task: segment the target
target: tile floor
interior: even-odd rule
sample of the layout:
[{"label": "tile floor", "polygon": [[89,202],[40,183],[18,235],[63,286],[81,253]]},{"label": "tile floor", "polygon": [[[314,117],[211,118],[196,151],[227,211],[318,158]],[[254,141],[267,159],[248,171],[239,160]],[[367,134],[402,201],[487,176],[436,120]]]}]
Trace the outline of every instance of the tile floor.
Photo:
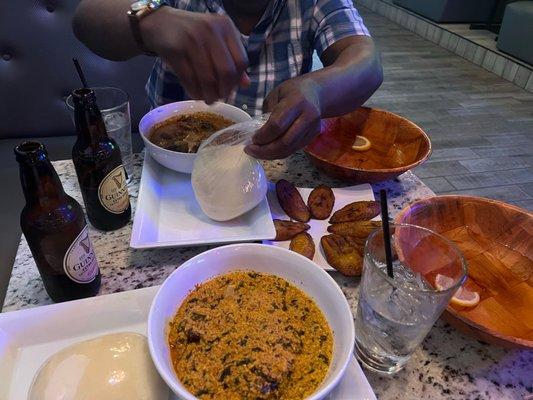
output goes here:
[{"label": "tile floor", "polygon": [[381,16],[362,6],[357,6],[381,51],[386,80],[376,94],[369,100],[368,105],[383,108],[407,117],[424,128],[431,138],[435,151],[429,161],[415,170],[416,174],[438,194],[453,193],[469,194],[498,199],[533,210],[533,95],[500,77]]},{"label": "tile floor", "polygon": [[393,4],[392,0],[353,0],[358,7],[363,6],[426,39],[482,67],[528,91],[533,94],[533,66],[512,57],[497,50],[494,44],[490,42],[490,32],[483,36],[481,31],[468,31],[464,29],[465,25],[445,24],[437,24],[415,13]]}]

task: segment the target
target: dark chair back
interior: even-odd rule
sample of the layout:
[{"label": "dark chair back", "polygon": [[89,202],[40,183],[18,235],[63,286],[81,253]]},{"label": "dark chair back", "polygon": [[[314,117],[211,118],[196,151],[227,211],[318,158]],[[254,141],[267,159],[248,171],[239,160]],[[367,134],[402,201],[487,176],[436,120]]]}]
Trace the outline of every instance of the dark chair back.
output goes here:
[{"label": "dark chair back", "polygon": [[132,109],[132,128],[136,131],[139,118],[149,109],[144,88],[153,60],[144,56],[125,62],[110,62],[95,55],[76,39],[72,32],[71,20],[78,1],[74,0],[16,0],[3,7],[0,16],[0,139],[10,138],[59,136],[70,135],[74,133],[73,125],[63,100],[71,91],[81,85],[73,66],[72,57],[78,57],[90,86],[113,86],[121,88],[130,94]]},{"label": "dark chair back", "polygon": [[518,1],[524,1],[522,0],[500,0],[497,5],[493,18],[492,23],[501,23],[502,21],[506,6],[511,3]]}]

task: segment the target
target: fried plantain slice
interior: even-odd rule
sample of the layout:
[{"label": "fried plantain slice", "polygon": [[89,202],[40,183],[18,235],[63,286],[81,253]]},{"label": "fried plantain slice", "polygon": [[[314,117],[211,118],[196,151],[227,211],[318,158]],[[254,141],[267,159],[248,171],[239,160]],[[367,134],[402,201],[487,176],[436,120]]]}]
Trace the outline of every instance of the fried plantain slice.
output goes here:
[{"label": "fried plantain slice", "polygon": [[276,184],[276,191],[279,203],[282,208],[290,218],[302,222],[308,222],[310,218],[310,213],[300,194],[296,188],[291,182],[281,179]]},{"label": "fried plantain slice", "polygon": [[300,233],[307,231],[310,227],[309,225],[301,222],[292,221],[275,219],[273,221],[275,226],[276,232],[276,236],[274,241],[284,241],[292,239],[295,236]]},{"label": "fried plantain slice", "polygon": [[366,240],[366,239],[372,231],[381,227],[381,221],[354,221],[350,222],[345,222],[335,223],[327,227],[328,232],[340,235],[346,237],[354,237],[360,239]]},{"label": "fried plantain slice", "polygon": [[380,214],[380,203],[376,201],[358,201],[349,204],[338,210],[332,215],[329,221],[331,223],[347,222],[358,221],[365,221],[370,220]]},{"label": "fried plantain slice", "polygon": [[362,272],[364,244],[361,242],[355,240],[351,240],[335,234],[329,234],[331,235],[326,235],[321,238],[321,244],[327,261],[331,266],[344,275],[349,276],[360,276]]},{"label": "fried plantain slice", "polygon": [[332,211],[335,201],[334,193],[331,188],[325,185],[319,185],[310,192],[307,203],[311,216],[316,219],[321,220],[327,219],[330,215]]},{"label": "fried plantain slice", "polygon": [[312,260],[314,256],[315,250],[315,245],[313,239],[309,233],[304,232],[297,235],[291,240],[290,245],[290,250],[294,251]]}]

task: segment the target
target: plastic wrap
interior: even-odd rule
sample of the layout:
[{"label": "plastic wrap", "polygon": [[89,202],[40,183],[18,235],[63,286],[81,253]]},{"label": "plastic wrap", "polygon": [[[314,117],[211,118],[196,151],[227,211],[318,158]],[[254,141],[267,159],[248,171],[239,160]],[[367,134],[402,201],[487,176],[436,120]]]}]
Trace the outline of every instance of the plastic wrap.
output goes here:
[{"label": "plastic wrap", "polygon": [[244,149],[247,144],[251,143],[251,138],[267,119],[267,114],[248,121],[233,125],[214,134],[200,146],[195,160],[191,178],[195,196],[203,211],[208,217],[216,221],[227,221],[240,216],[251,210],[263,200],[267,191],[267,181],[264,170],[259,162],[245,153]]}]

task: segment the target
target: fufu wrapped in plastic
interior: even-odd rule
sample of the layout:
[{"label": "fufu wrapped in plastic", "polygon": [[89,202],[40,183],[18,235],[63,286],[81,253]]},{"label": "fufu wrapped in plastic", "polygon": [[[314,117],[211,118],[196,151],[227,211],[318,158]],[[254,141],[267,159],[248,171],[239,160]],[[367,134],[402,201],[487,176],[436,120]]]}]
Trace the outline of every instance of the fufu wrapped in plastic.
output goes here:
[{"label": "fufu wrapped in plastic", "polygon": [[265,197],[267,190],[267,181],[263,167],[257,160],[244,153],[245,146],[251,142],[251,138],[266,120],[268,116],[262,116],[255,119],[231,126],[214,134],[201,145],[196,156],[191,178],[195,196],[203,211],[208,217],[216,221],[227,221],[239,217],[257,206]]}]

